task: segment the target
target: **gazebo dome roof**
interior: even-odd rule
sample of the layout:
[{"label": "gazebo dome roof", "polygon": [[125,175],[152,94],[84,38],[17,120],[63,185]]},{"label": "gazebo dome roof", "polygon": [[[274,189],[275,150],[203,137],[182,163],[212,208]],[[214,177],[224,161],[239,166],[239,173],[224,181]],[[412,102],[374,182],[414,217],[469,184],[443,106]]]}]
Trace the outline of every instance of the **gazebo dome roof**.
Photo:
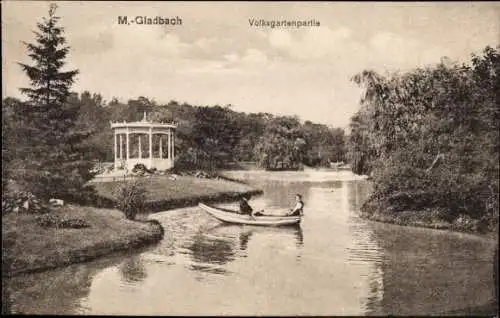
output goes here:
[{"label": "gazebo dome roof", "polygon": [[144,117],[141,121],[129,122],[110,122],[111,126],[112,129],[119,128],[165,128],[176,129],[177,125],[174,123],[153,122],[149,120],[147,120],[146,115],[146,113],[144,113]]}]

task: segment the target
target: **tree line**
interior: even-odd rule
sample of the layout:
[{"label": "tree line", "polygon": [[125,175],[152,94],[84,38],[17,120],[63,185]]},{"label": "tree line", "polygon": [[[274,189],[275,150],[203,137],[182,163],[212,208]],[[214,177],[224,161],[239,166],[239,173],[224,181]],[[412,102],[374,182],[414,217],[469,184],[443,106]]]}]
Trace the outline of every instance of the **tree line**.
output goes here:
[{"label": "tree line", "polygon": [[[113,161],[113,133],[110,126],[110,121],[141,121],[145,111],[148,119],[157,122],[173,122],[177,123],[175,150],[177,156],[175,165],[187,169],[210,169],[225,168],[236,162],[254,162],[261,167],[268,169],[300,169],[302,164],[310,166],[328,166],[330,161],[345,161],[345,137],[343,129],[307,121],[302,124],[297,117],[287,116],[278,116],[267,113],[245,113],[232,110],[230,106],[198,106],[172,101],[166,104],[158,104],[153,100],[142,96],[122,103],[115,98],[106,103],[100,94],[86,92],[81,94],[73,93],[69,94],[67,103],[78,107],[76,120],[79,126],[88,128],[92,133],[83,143],[92,150],[92,159],[102,161]],[[8,98],[3,101],[5,109],[13,109],[22,104],[20,100]]]}]

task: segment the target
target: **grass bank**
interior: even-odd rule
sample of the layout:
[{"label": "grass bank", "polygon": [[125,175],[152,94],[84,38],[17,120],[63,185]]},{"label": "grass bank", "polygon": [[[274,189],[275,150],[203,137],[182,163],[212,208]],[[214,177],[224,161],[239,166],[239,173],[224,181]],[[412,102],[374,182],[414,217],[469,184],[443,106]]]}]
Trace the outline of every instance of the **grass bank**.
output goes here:
[{"label": "grass bank", "polygon": [[[200,202],[214,203],[221,202],[227,202],[236,200],[242,195],[257,195],[262,193],[262,190],[256,189],[244,183],[220,178],[218,179],[206,179],[189,176],[180,176],[173,180],[165,176],[153,176],[143,179],[147,190],[147,194],[145,211],[151,213],[177,208],[187,207],[196,205]],[[118,183],[124,181],[114,181],[110,182],[102,182],[94,184],[101,199],[98,206],[110,208],[114,206],[115,198],[113,192]]]},{"label": "grass bank", "polygon": [[2,276],[12,276],[45,270],[94,259],[118,251],[123,251],[157,242],[163,238],[164,231],[160,223],[154,220],[149,221],[143,220],[133,221],[127,220],[120,211],[72,205],[67,205],[53,210],[51,214],[67,217],[82,219],[88,223],[90,227],[77,229],[67,228],[48,228],[40,226],[36,220],[36,215],[30,214],[19,214],[13,213],[2,217],[2,238],[3,242],[2,251],[3,255],[2,270]]},{"label": "grass bank", "polygon": [[448,211],[444,209],[436,207],[432,207],[404,209],[396,204],[391,204],[387,199],[370,197],[363,205],[361,209],[361,217],[374,221],[405,226],[420,227],[460,232],[479,235],[488,238],[497,239],[498,235],[498,231],[492,230],[492,227],[488,219],[479,220],[470,218],[466,215],[461,215],[458,217],[451,218]]}]

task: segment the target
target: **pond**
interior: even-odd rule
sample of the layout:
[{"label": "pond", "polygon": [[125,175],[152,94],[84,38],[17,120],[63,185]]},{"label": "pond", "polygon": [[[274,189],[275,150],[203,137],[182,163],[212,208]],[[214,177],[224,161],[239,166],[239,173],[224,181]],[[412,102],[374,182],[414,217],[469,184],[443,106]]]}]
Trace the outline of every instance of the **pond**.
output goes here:
[{"label": "pond", "polygon": [[264,194],[249,201],[255,209],[280,209],[292,207],[295,193],[302,193],[305,204],[305,218],[299,227],[278,228],[224,225],[196,207],[173,210],[151,215],[165,226],[166,236],[158,245],[132,253],[116,255],[92,262],[10,279],[8,285],[13,311],[31,314],[192,315],[418,315],[460,314],[475,311],[493,313],[494,286],[492,278],[494,242],[475,236],[428,229],[403,227],[367,221],[358,217],[358,210],[370,192],[370,183],[342,172],[329,172],[321,175],[296,172],[263,172],[252,174],[234,172],[237,177],[242,177],[264,190]]}]

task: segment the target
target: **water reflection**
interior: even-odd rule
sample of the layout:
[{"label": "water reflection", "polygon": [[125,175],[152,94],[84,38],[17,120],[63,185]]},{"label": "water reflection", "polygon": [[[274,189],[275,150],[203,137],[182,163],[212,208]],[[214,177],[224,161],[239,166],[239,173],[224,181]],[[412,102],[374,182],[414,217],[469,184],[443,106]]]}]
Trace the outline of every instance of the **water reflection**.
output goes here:
[{"label": "water reflection", "polygon": [[241,233],[239,238],[240,244],[240,250],[242,251],[246,251],[248,247],[248,243],[251,236],[252,236],[253,232],[249,231],[247,232],[243,232]]},{"label": "water reflection", "polygon": [[374,313],[374,308],[380,308],[383,301],[384,295],[383,275],[383,271],[382,267],[380,263],[375,263],[372,268],[370,272],[369,279],[369,293],[365,300],[364,305],[365,314],[369,315]]},{"label": "water reflection", "polygon": [[123,280],[128,283],[137,283],[142,281],[147,278],[147,271],[140,255],[134,255],[125,259],[119,266],[119,271],[121,275]]},{"label": "water reflection", "polygon": [[[236,225],[222,223],[209,229],[199,231],[189,240],[185,244],[186,249],[190,251],[191,257],[194,263],[189,265],[191,269],[196,270],[219,274],[229,274],[223,267],[206,266],[207,264],[224,265],[234,260],[238,257],[246,257],[247,253],[252,237],[259,236],[279,236],[281,242],[288,245],[290,243],[300,248],[304,245],[304,237],[303,232],[300,226],[274,227],[267,227]],[[287,236],[293,236],[296,240],[292,243]]]},{"label": "water reflection", "polygon": [[26,275],[22,275],[2,280],[2,286],[11,300],[10,304],[12,313],[33,314],[52,314],[54,313],[71,315],[79,313],[81,299],[85,297],[90,293],[92,281],[96,274],[101,270],[108,267],[113,266],[121,262],[123,256],[116,256],[87,263],[74,265],[64,268],[38,273]]},{"label": "water reflection", "polygon": [[348,195],[346,197],[349,203],[351,211],[359,211],[362,205],[368,196],[371,190],[371,184],[366,182],[346,181],[345,183],[348,191]]},{"label": "water reflection", "polygon": [[[346,262],[350,266],[354,266],[358,267],[361,282],[365,290],[364,297],[360,300],[365,314],[370,314],[371,308],[380,308],[383,298],[383,290],[384,286],[383,277],[383,269],[381,266],[385,260],[384,254],[377,240],[375,240],[372,229],[364,221],[359,219],[352,215],[349,227],[352,240],[345,249],[347,254]],[[351,205],[355,202],[351,201]]]},{"label": "water reflection", "polygon": [[230,237],[219,237],[209,236],[202,232],[200,232],[193,237],[193,241],[187,247],[192,253],[193,261],[201,263],[212,263],[222,265],[234,260],[235,252],[235,245]]},{"label": "water reflection", "polygon": [[295,227],[295,229],[296,245],[300,248],[302,248],[304,245],[304,237],[302,229],[299,224],[299,226]]},{"label": "water reflection", "polygon": [[282,237],[283,243],[291,243],[286,236],[293,236],[295,239],[295,243],[294,245],[298,248],[302,248],[304,244],[304,235],[302,229],[300,225],[294,225],[296,226],[274,227],[268,227],[244,226],[240,227],[241,231],[239,239],[240,243],[240,250],[244,251],[248,249],[248,244],[252,236],[257,235],[261,233],[269,235],[274,235]]},{"label": "water reflection", "polygon": [[491,253],[493,242],[469,235],[425,229],[417,229],[373,223],[372,227],[375,239],[381,247],[385,260],[376,264],[382,275],[383,296],[380,303],[371,303],[367,310],[367,314],[382,315],[409,315],[417,313],[422,314],[442,315],[448,313],[465,314],[469,308],[488,306],[494,297],[491,281]]}]

